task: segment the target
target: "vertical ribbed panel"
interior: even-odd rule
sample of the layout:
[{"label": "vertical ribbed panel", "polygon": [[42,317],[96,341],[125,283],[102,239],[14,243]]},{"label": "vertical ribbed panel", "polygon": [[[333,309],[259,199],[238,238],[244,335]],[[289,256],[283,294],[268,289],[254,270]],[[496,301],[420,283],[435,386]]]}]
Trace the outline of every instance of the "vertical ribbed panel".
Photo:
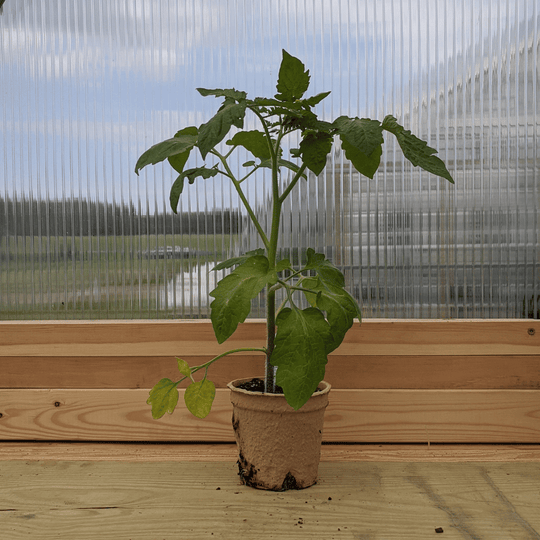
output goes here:
[{"label": "vertical ribbed panel", "polygon": [[[455,179],[455,187],[410,165],[388,133],[379,171],[371,182],[352,169],[337,145],[323,174],[299,184],[284,209],[282,253],[297,261],[309,245],[327,254],[345,273],[350,292],[361,302],[365,317],[538,317],[540,292],[539,9],[537,0],[364,0],[226,0],[92,0],[6,0],[0,16],[0,317],[7,319],[206,317],[216,276],[208,270],[219,260],[260,245],[235,192],[225,178],[201,179],[184,191],[176,216],[168,209],[168,192],[175,175],[168,166],[146,167],[138,178],[133,171],[137,157],[152,144],[172,136],[180,128],[209,120],[220,101],[199,96],[195,87],[245,89],[251,97],[274,94],[282,47],[303,60],[312,73],[311,92],[333,91],[317,110],[325,121],[341,115],[380,118],[389,113],[439,151]],[[265,171],[245,183],[246,193],[264,226],[269,227],[268,197],[271,176]],[[239,175],[249,157],[241,152],[232,166]],[[253,315],[264,316],[264,306],[258,303]],[[255,129],[255,119],[248,118],[245,127]],[[203,163],[193,156],[192,167]]]}]

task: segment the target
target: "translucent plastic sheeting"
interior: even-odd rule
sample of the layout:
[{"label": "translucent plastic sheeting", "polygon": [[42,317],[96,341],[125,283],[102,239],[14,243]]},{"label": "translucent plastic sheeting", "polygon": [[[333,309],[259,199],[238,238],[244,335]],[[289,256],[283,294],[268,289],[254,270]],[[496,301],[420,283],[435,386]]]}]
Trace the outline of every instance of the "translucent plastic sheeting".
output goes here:
[{"label": "translucent plastic sheeting", "polygon": [[[316,247],[342,268],[350,291],[361,303],[365,317],[539,317],[540,284],[539,7],[537,0],[275,0],[6,0],[0,14],[0,316],[5,319],[168,318],[207,317],[216,276],[208,270],[217,262],[259,243],[226,179],[215,178],[197,182],[183,193],[177,217],[168,209],[168,192],[175,175],[168,166],[146,167],[138,178],[134,173],[135,161],[145,149],[188,125],[199,125],[212,117],[220,102],[199,96],[195,87],[243,89],[251,96],[272,95],[283,48],[304,61],[312,76],[311,92],[333,91],[317,111],[327,121],[342,115],[381,118],[389,113],[440,152],[456,182],[455,187],[404,162],[398,145],[388,135],[380,169],[372,182],[351,169],[337,144],[324,173],[298,185],[285,212],[282,250],[293,260],[301,260],[306,247]],[[246,186],[249,200],[267,226],[269,178],[261,173]],[[256,300],[252,316],[264,316],[264,306]]]}]

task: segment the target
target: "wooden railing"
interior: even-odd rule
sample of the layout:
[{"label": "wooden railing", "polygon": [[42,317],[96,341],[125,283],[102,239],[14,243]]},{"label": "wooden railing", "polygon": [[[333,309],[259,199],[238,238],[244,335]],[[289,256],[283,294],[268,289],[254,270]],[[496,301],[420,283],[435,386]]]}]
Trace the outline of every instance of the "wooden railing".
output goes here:
[{"label": "wooden railing", "polygon": [[[224,358],[210,368],[209,377],[218,388],[212,412],[205,420],[197,420],[187,412],[181,400],[175,413],[153,421],[147,401],[148,389],[165,376],[177,381],[176,355],[195,366],[228,349],[264,344],[264,321],[246,321],[226,344],[217,345],[209,321],[134,321],[0,322],[0,441],[232,441],[231,410],[226,382],[236,378],[263,374],[263,356],[244,353]],[[348,333],[342,345],[330,355],[325,379],[333,385],[325,420],[324,439],[328,442],[402,443],[540,443],[540,320],[366,320]]]}]

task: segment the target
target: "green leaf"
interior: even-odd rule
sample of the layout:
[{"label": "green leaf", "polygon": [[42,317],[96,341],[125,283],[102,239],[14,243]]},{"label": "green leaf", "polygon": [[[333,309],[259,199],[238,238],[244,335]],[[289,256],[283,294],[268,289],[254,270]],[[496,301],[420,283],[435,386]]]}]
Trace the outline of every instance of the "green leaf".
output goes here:
[{"label": "green leaf", "polygon": [[309,86],[310,79],[309,72],[301,61],[283,50],[283,57],[278,76],[277,89],[278,93],[275,97],[281,101],[293,101],[301,99]]},{"label": "green leaf", "polygon": [[345,286],[345,280],[343,275],[340,270],[333,265],[330,261],[326,259],[324,254],[316,253],[312,248],[308,248],[306,252],[307,256],[307,263],[303,270],[314,270],[322,280],[336,286],[343,287]]},{"label": "green leaf", "polygon": [[360,173],[372,179],[379,166],[382,153],[382,148],[383,140],[381,123],[377,120],[353,118],[342,116],[333,122],[332,126],[334,127],[342,142],[342,146],[346,156]]},{"label": "green leaf", "polygon": [[382,145],[380,145],[374,150],[370,156],[368,156],[342,138],[342,149],[344,150],[346,158],[350,161],[358,172],[372,179],[380,164],[380,160],[382,153]]},{"label": "green leaf", "polygon": [[184,180],[187,178],[190,184],[193,184],[197,177],[201,177],[205,179],[218,175],[218,170],[214,168],[209,169],[205,167],[200,167],[183,171],[174,182],[170,192],[170,206],[174,213],[177,213],[178,200],[183,190],[184,184]]},{"label": "green leaf", "polygon": [[267,138],[264,133],[256,130],[246,132],[244,131],[235,134],[233,138],[226,142],[227,145],[236,146],[243,146],[257,158],[264,160],[269,159],[271,156]]},{"label": "green leaf", "polygon": [[248,259],[253,256],[258,255],[264,255],[265,251],[263,248],[258,248],[258,249],[247,252],[243,255],[238,257],[231,258],[227,260],[220,262],[219,264],[212,268],[212,271],[216,271],[225,269],[237,265],[244,263]]},{"label": "green leaf", "polygon": [[[296,173],[300,170],[300,167],[296,164],[290,161],[283,159],[278,159],[278,167],[283,167],[287,168]],[[272,161],[269,159],[260,163],[260,167],[272,169]],[[304,173],[300,176],[307,179],[307,177]]]},{"label": "green leaf", "polygon": [[177,358],[179,372],[186,377],[189,377],[191,374],[191,370],[187,362],[186,361],[179,358]]},{"label": "green leaf", "polygon": [[300,145],[300,149],[302,160],[313,173],[318,176],[325,169],[328,154],[332,148],[333,136],[327,133],[308,132],[301,141]]},{"label": "green leaf", "polygon": [[197,136],[186,134],[185,135],[177,136],[158,143],[147,150],[140,156],[136,164],[135,173],[138,174],[141,169],[150,164],[156,164],[172,156],[183,153],[190,150],[197,142]]},{"label": "green leaf", "polygon": [[213,401],[215,397],[216,391],[214,383],[204,378],[203,380],[193,383],[186,388],[184,395],[184,399],[186,406],[191,413],[198,418],[205,418],[209,413],[211,409]]},{"label": "green leaf", "polygon": [[292,102],[286,103],[284,101],[271,98],[257,97],[252,101],[256,106],[263,107],[278,107],[291,106],[295,108],[300,108],[301,106],[300,104],[296,104]]},{"label": "green leaf", "polygon": [[223,97],[239,101],[243,100],[247,98],[247,93],[243,91],[238,91],[234,89],[211,89],[197,88],[197,90],[202,96],[206,97],[212,95],[216,97]]},{"label": "green leaf", "polygon": [[332,339],[329,326],[321,311],[315,308],[308,308],[304,310],[285,308],[279,314],[276,320],[277,328],[274,350],[270,359],[272,365],[277,366],[276,384],[283,388],[287,402],[296,410],[306,403],[316,389],[318,384],[324,377],[327,360],[326,345],[328,341]]},{"label": "green leaf", "polygon": [[216,287],[209,295],[216,299],[211,303],[211,318],[217,341],[221,344],[233,334],[239,323],[244,322],[251,310],[251,300],[256,297],[266,284],[268,277],[269,262],[265,256],[257,255],[249,258],[232,272],[221,280]]},{"label": "green leaf", "polygon": [[332,125],[340,136],[340,138],[359,150],[369,157],[383,143],[382,128],[381,124],[378,120],[351,118],[345,116],[341,116],[334,121]]},{"label": "green leaf", "polygon": [[[168,157],[169,164],[179,173],[182,173],[185,165],[189,157],[191,150],[191,148],[184,152],[177,154]],[[198,136],[198,129],[193,126],[182,129],[175,134],[175,137],[180,137],[186,135]]]},{"label": "green leaf", "polygon": [[327,345],[327,354],[335,349],[340,345],[348,330],[352,327],[355,318],[361,319],[361,314],[359,306],[353,297],[343,288],[324,281],[319,278],[309,278],[302,280],[301,284],[306,290],[305,294],[312,305],[326,312],[326,317],[328,321],[333,340],[329,341]]},{"label": "green leaf", "polygon": [[206,124],[202,124],[199,129],[199,135],[197,145],[204,160],[206,157],[207,153],[223,140],[233,125],[241,129],[243,128],[243,123],[246,107],[245,103],[235,104],[237,103],[229,103],[222,107]]},{"label": "green leaf", "polygon": [[418,166],[426,171],[446,179],[453,185],[454,181],[442,160],[434,155],[437,151],[427,145],[427,143],[417,137],[397,123],[397,120],[392,116],[388,114],[383,121],[382,127],[395,135],[402,150],[404,155],[414,166]]},{"label": "green leaf", "polygon": [[179,395],[176,383],[167,378],[164,378],[157,383],[150,391],[147,403],[152,406],[152,417],[155,419],[161,418],[167,411],[170,415],[174,410],[178,402]]},{"label": "green leaf", "polygon": [[331,92],[332,91],[329,91],[321,93],[304,100],[303,99],[301,103],[311,107],[315,106],[317,104],[327,97]]},{"label": "green leaf", "polygon": [[276,263],[276,267],[275,268],[276,272],[280,272],[284,270],[292,270],[292,267],[289,259],[282,259]]}]

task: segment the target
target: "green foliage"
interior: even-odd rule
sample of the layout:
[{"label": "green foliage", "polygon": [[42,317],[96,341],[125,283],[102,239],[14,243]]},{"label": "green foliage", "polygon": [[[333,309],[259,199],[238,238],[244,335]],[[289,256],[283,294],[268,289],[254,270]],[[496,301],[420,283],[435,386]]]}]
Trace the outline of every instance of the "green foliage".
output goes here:
[{"label": "green foliage", "polygon": [[210,412],[216,391],[214,383],[204,378],[203,380],[193,383],[186,388],[184,395],[184,400],[187,408],[193,415],[201,419],[206,417]]},{"label": "green foliage", "polygon": [[299,100],[308,89],[310,80],[309,70],[305,70],[304,64],[298,59],[283,50],[283,57],[278,76],[277,88],[278,94],[274,97],[283,102]]},{"label": "green foliage", "polygon": [[[277,260],[282,205],[300,178],[308,179],[306,169],[316,176],[323,172],[335,138],[339,137],[345,155],[360,173],[373,178],[380,164],[384,130],[396,136],[405,156],[412,164],[452,182],[452,178],[442,161],[434,155],[436,151],[401,126],[393,116],[386,116],[382,122],[366,118],[341,116],[332,122],[320,120],[313,110],[330,92],[303,98],[310,85],[310,74],[300,60],[283,51],[275,96],[249,99],[246,93],[235,89],[198,89],[199,94],[224,99],[216,114],[201,126],[183,128],[172,138],[155,145],[141,155],[136,166],[137,173],[144,167],[167,159],[179,175],[171,188],[170,206],[175,212],[187,178],[191,185],[197,177],[209,178],[219,173],[230,179],[260,237],[263,247],[220,263],[213,270],[234,269],[212,290],[211,319],[218,343],[224,343],[249,314],[252,301],[264,290],[269,308],[267,347],[252,349],[266,354],[266,377],[270,387],[276,366],[276,383],[283,388],[288,403],[297,410],[308,400],[324,376],[328,354],[339,346],[356,319],[361,318],[359,305],[346,290],[344,275],[323,255],[308,248],[304,267],[293,268],[288,259]],[[260,168],[269,168],[272,174],[271,223],[269,230],[264,230],[242,189],[242,182]],[[184,393],[187,408],[196,416],[203,418],[209,413],[216,387],[205,377],[196,383],[192,375],[201,368],[206,370],[215,361],[240,349],[221,354],[203,365],[191,368],[182,360],[178,361],[181,374],[192,381]],[[151,390],[149,400],[155,418],[173,410],[178,400],[177,384],[164,378]],[[256,158],[243,164],[250,171],[242,178],[236,178],[228,163],[229,156],[240,146]],[[193,148],[197,148],[203,160],[213,159],[213,165],[184,170]],[[290,160],[283,156],[286,139],[295,132],[300,140],[299,147],[290,149]],[[243,131],[246,113],[253,114],[261,129]],[[275,312],[275,292],[281,288],[287,297],[285,303]],[[296,305],[296,297],[303,294],[312,306],[302,310]],[[233,131],[226,144],[231,149],[224,155],[217,146]]]},{"label": "green foliage", "polygon": [[254,130],[255,131],[243,132],[238,132],[231,140],[227,141],[227,144],[233,146],[243,146],[257,158],[263,160],[267,160],[271,158],[270,150],[267,139],[264,133]]},{"label": "green foliage", "polygon": [[184,180],[187,178],[190,184],[193,184],[196,178],[201,177],[206,179],[217,175],[219,171],[215,168],[209,169],[205,167],[195,168],[186,170],[181,173],[173,184],[170,193],[170,206],[174,213],[177,213],[177,208],[179,199],[184,187]]},{"label": "green foliage", "polygon": [[316,389],[319,382],[323,379],[327,360],[327,345],[332,339],[329,325],[321,311],[315,308],[300,309],[283,308],[276,319],[277,329],[274,350],[270,359],[271,364],[277,367],[276,383],[282,387],[288,403],[296,410],[306,403]]},{"label": "green foliage", "polygon": [[208,152],[221,142],[229,132],[232,126],[239,128],[243,128],[243,122],[246,110],[246,106],[244,102],[238,103],[226,101],[222,107],[214,117],[205,124],[201,125],[199,129],[199,133],[197,145],[204,160]]},{"label": "green foliage", "polygon": [[172,156],[189,152],[197,142],[197,136],[190,134],[183,134],[161,142],[153,146],[141,155],[136,164],[135,171],[137,175],[142,168],[150,164],[156,164]]},{"label": "green foliage", "polygon": [[221,344],[233,334],[238,324],[244,321],[251,311],[251,302],[265,287],[269,270],[269,261],[265,256],[257,255],[249,258],[219,282],[217,287],[209,294],[216,299],[211,303],[211,319],[217,341]]},{"label": "green foliage", "polygon": [[167,378],[165,378],[160,381],[151,389],[147,403],[152,406],[152,415],[154,419],[160,419],[167,411],[170,415],[174,410],[178,402],[179,396],[176,383]]}]

